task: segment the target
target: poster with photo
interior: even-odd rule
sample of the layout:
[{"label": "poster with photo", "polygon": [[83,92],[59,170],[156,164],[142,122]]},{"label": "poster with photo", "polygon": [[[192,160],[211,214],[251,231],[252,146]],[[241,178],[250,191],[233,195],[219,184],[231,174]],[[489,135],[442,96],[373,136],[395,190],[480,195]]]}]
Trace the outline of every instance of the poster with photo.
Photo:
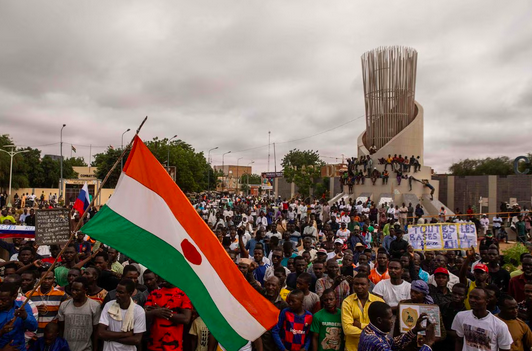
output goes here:
[{"label": "poster with photo", "polygon": [[400,304],[399,307],[400,333],[405,333],[411,330],[415,326],[418,319],[421,314],[425,313],[429,316],[429,320],[433,323],[435,323],[435,337],[441,337],[440,316],[440,311],[438,305],[418,304],[407,304]]}]

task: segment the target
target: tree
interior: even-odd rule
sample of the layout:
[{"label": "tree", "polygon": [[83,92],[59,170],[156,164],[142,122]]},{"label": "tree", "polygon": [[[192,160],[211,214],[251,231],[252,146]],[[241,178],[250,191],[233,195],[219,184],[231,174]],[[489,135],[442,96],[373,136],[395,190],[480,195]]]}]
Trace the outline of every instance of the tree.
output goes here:
[{"label": "tree", "polygon": [[309,195],[311,189],[315,189],[315,180],[321,176],[321,167],[325,164],[320,159],[318,151],[309,150],[301,151],[297,149],[294,149],[284,156],[282,163],[284,176],[288,182],[294,182],[298,187],[301,194],[305,196]]},{"label": "tree", "polygon": [[462,160],[456,163],[453,163],[449,169],[452,175],[458,176],[481,175],[509,175],[514,173],[513,166],[513,160],[505,156],[494,158],[489,157],[484,159],[468,159]]},{"label": "tree", "polygon": [[[157,137],[152,140],[145,143],[157,160],[165,167],[169,159],[169,166],[176,166],[176,182],[184,192],[198,192],[207,189],[208,177],[209,172],[211,172],[211,189],[215,189],[217,178],[217,174],[208,164],[203,152],[196,152],[192,146],[181,140],[175,140],[169,143],[167,139],[158,139]],[[92,165],[98,168],[97,173],[98,178],[103,179],[120,156],[122,151],[109,148],[104,153],[96,154]],[[105,187],[112,188],[116,186],[121,171],[118,166],[111,175]],[[124,162],[129,155],[129,151],[125,153]]]},{"label": "tree", "polygon": [[245,194],[249,193],[250,189],[251,189],[250,184],[255,185],[260,185],[261,183],[261,176],[257,174],[249,174],[245,173],[240,176],[240,190]]},{"label": "tree", "polygon": [[[37,149],[27,148],[18,148],[14,151],[20,151],[25,150],[26,152],[14,156],[13,161],[12,189],[34,187],[56,187],[59,185],[60,169],[60,162],[49,157],[45,157],[41,159],[41,151]],[[0,152],[0,187],[7,190],[9,186],[10,168],[10,157],[7,153]],[[72,166],[84,164],[83,160],[75,159],[66,159],[63,163],[63,177],[67,179],[72,178],[76,178],[77,174],[73,170]],[[10,152],[11,148],[4,147],[7,145],[15,145],[14,141],[7,134],[0,136],[0,148]]]}]

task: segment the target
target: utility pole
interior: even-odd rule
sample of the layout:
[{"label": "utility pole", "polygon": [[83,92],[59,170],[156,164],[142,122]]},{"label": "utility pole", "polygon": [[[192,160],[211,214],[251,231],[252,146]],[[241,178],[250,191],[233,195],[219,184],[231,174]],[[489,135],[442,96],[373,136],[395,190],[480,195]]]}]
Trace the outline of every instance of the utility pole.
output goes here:
[{"label": "utility pole", "polygon": [[270,141],[271,131],[268,131],[268,163],[267,170],[269,173],[270,169]]},{"label": "utility pole", "polygon": [[218,147],[215,147],[213,148],[208,150],[208,163],[209,167],[208,172],[208,185],[207,190],[210,191],[210,181],[211,163],[212,162],[211,159],[210,153],[213,149],[214,150],[218,149]]},{"label": "utility pole", "polygon": [[[170,152],[170,141],[176,138],[179,135],[174,135],[172,138],[168,139],[167,144],[167,165],[166,163],[167,168],[167,172],[170,174],[169,154]],[[177,175],[176,173],[176,177],[177,179]]]},{"label": "utility pole", "polygon": [[222,189],[222,193],[224,190],[225,185],[224,183],[226,179],[225,172],[224,163],[224,159],[225,155],[231,153],[231,151],[227,151],[229,152],[223,153],[222,158],[222,168],[223,176]]},{"label": "utility pole", "polygon": [[63,152],[62,154],[63,148],[62,133],[64,128],[66,125],[67,124],[63,124],[60,133],[60,186],[59,195],[60,199],[62,197],[63,187]]},{"label": "utility pole", "polygon": [[[250,191],[249,180],[249,174],[248,172],[246,177],[247,189],[247,194],[248,196]],[[255,161],[252,161],[247,165],[249,166],[255,163],[253,162]]]},{"label": "utility pole", "polygon": [[0,151],[4,152],[10,156],[10,171],[9,184],[8,205],[11,205],[12,184],[12,182],[13,160],[14,156],[21,153],[29,152],[29,150],[23,150],[15,152],[14,149],[17,147],[14,145],[7,145],[4,147],[8,147],[13,149],[11,151],[7,151],[2,149],[0,149]]},{"label": "utility pole", "polygon": [[237,176],[236,180],[237,178],[236,189],[236,193],[238,196],[239,186],[239,160],[243,159],[243,157],[241,157],[237,159]]}]

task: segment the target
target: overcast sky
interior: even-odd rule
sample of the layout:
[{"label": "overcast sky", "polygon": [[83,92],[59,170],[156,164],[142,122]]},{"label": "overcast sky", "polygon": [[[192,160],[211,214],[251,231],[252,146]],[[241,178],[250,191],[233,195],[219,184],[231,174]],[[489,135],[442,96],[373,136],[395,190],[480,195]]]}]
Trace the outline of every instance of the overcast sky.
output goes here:
[{"label": "overcast sky", "polygon": [[[64,154],[70,157],[70,143],[76,147],[78,156],[89,158],[89,144],[94,145],[93,153],[102,152],[107,145],[120,146],[122,131],[136,128],[145,115],[150,117],[140,135],[144,139],[177,135],[201,152],[219,146],[212,154],[213,164],[221,164],[222,152],[233,151],[224,158],[226,164],[247,164],[254,160],[254,173],[267,170],[269,129],[276,148],[278,171],[282,156],[293,148],[318,150],[326,162],[356,154],[356,139],[365,127],[360,55],[378,46],[395,45],[411,46],[419,51],[416,99],[425,108],[425,162],[441,173],[459,159],[506,155],[514,157],[531,151],[532,75],[532,1],[360,1],[131,1],[0,1],[0,134],[10,134],[19,145],[38,146],[46,154],[59,154],[59,133],[64,122]],[[270,169],[275,170],[272,147]],[[293,142],[285,142],[319,134],[323,134]]]}]

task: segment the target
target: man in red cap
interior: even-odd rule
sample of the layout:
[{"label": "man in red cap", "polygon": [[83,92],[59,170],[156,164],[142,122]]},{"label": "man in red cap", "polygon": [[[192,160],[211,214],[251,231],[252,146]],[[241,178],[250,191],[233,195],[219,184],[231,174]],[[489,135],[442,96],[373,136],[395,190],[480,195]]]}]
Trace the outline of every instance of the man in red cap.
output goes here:
[{"label": "man in red cap", "polygon": [[[447,284],[447,288],[452,291],[452,288],[455,284],[460,282],[460,281],[459,277],[449,272],[448,273],[447,266],[448,261],[447,258],[443,255],[440,254],[436,256],[434,261],[435,265],[435,269],[440,268],[438,267],[445,268],[449,275],[449,280]],[[435,275],[433,274],[429,276],[428,284],[430,285],[437,286],[435,279]]]},{"label": "man in red cap", "polygon": [[438,267],[434,273],[434,279],[436,283],[436,286],[432,285],[433,284],[429,285],[429,289],[430,295],[433,299],[435,304],[441,306],[452,301],[452,294],[451,289],[448,288],[449,278],[449,272],[446,268]]},{"label": "man in red cap", "polygon": [[470,309],[469,298],[469,293],[474,289],[478,287],[480,288],[484,288],[488,285],[487,281],[489,277],[489,270],[488,266],[483,263],[478,263],[474,268],[473,273],[476,281],[470,281],[466,276],[467,271],[469,263],[473,261],[474,257],[474,252],[468,251],[466,260],[463,265],[460,271],[460,282],[468,286],[468,292],[466,300],[464,302],[466,309]]}]

